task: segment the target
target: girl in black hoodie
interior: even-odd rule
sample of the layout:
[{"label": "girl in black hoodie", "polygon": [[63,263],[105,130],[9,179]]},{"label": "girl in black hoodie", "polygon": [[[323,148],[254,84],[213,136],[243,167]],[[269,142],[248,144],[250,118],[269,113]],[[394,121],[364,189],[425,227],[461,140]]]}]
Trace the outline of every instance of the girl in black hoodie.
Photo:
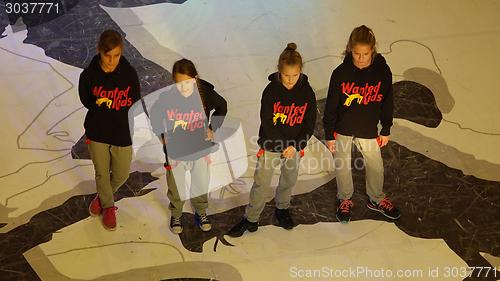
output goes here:
[{"label": "girl in black hoodie", "polygon": [[[392,73],[383,56],[376,52],[376,42],[375,37],[371,29],[363,25],[354,29],[351,34],[346,48],[344,62],[333,71],[331,76],[323,121],[326,143],[328,148],[334,155],[336,171],[338,205],[337,210],[337,219],[341,222],[346,223],[350,221],[352,204],[351,197],[354,191],[351,170],[351,150],[353,142],[363,155],[366,169],[366,190],[369,197],[368,208],[381,213],[390,218],[395,219],[400,217],[399,211],[383,193],[384,171],[381,155],[380,148],[388,144],[393,117]],[[380,121],[381,127],[380,133],[377,128]]]},{"label": "girl in black hoodie", "polygon": [[113,193],[128,179],[132,153],[132,142],[129,129],[128,112],[131,105],[140,99],[140,88],[139,81],[136,71],[122,55],[123,43],[120,33],[113,30],[106,30],[101,34],[98,45],[98,53],[92,60],[89,66],[81,73],[79,83],[79,94],[82,104],[88,109],[84,124],[86,140],[95,169],[95,174],[97,194],[90,204],[89,209],[91,216],[98,216],[102,214],[102,221],[105,228],[113,231],[116,227],[116,219]]},{"label": "girl in black hoodie", "polygon": [[302,74],[302,58],[296,50],[297,46],[290,42],[279,57],[278,72],[269,76],[270,82],[264,90],[262,95],[260,115],[261,123],[258,142],[260,149],[257,155],[258,161],[250,194],[250,201],[246,209],[245,218],[231,229],[228,234],[233,237],[239,237],[247,230],[252,232],[257,230],[259,217],[265,206],[267,200],[266,193],[270,186],[273,174],[278,166],[281,170],[281,174],[275,197],[276,206],[275,215],[279,225],[287,230],[294,227],[293,221],[288,209],[290,204],[292,189],[297,180],[300,160],[303,155],[303,151],[314,130],[317,109],[315,95],[309,83],[306,75]]},{"label": "girl in black hoodie", "polygon": [[[218,147],[213,141],[214,133],[222,124],[227,111],[227,104],[224,98],[218,94],[210,83],[199,78],[194,64],[190,60],[182,59],[174,63],[172,73],[175,83],[166,93],[162,93],[151,109],[150,117],[154,133],[160,137],[160,141],[164,143],[164,148],[168,155],[172,170],[167,170],[167,180],[168,188],[167,195],[170,201],[169,208],[171,212],[170,228],[174,233],[179,234],[183,232],[182,217],[182,212],[185,200],[189,199],[195,210],[195,221],[203,232],[211,230],[211,224],[206,212],[208,205],[208,188],[210,179],[209,168],[210,161],[209,154],[215,151]],[[187,171],[191,173],[191,189],[187,189],[184,179]]]}]

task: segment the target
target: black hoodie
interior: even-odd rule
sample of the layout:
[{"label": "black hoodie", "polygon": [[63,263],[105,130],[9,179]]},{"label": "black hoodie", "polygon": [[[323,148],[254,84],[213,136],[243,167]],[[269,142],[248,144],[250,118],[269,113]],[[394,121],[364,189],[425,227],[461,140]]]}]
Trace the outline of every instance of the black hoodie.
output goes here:
[{"label": "black hoodie", "polygon": [[334,140],[334,132],[344,135],[370,139],[378,137],[378,131],[377,126],[380,120],[382,127],[380,135],[386,136],[390,135],[390,129],[393,123],[393,104],[392,81],[392,74],[390,69],[382,55],[376,54],[374,60],[371,65],[366,68],[360,69],[353,64],[353,59],[351,55],[347,55],[344,59],[343,63],[334,70],[331,76],[323,120],[326,140]]},{"label": "black hoodie", "polygon": [[[161,94],[157,101],[152,105],[150,113],[150,118],[153,131],[156,135],[165,134],[167,141],[167,149],[169,158],[185,161],[194,160],[198,159],[211,153],[217,149],[217,145],[206,139],[206,134],[207,128],[211,128],[215,132],[222,124],[227,111],[227,104],[224,98],[219,95],[214,89],[214,86],[205,80],[199,79],[197,81],[198,91],[194,91],[190,96],[184,97],[178,90],[174,84],[167,92]],[[214,110],[210,119],[210,111]]]},{"label": "black hoodie", "polygon": [[227,113],[227,104],[226,100],[215,91],[214,86],[210,83],[202,79],[198,79],[198,88],[204,107],[205,115],[210,117],[210,113],[213,109],[214,111],[210,119],[209,127],[215,132],[222,124]]},{"label": "black hoodie", "polygon": [[284,87],[279,77],[279,73],[273,73],[268,78],[270,82],[263,91],[261,102],[260,116],[261,122],[258,143],[260,147],[268,151],[277,152],[281,152],[289,146],[294,146],[298,152],[305,148],[309,139],[312,135],[314,130],[317,110],[315,94],[310,85],[306,75],[301,74],[298,81],[293,88],[289,90]]},{"label": "black hoodie", "polygon": [[140,86],[138,77],[135,70],[123,56],[121,57],[118,65],[114,71],[109,73],[104,72],[100,66],[100,55],[98,54],[92,60],[88,67],[81,73],[79,83],[79,94],[81,102],[88,110],[84,123],[85,133],[86,137],[91,140],[117,146],[128,146],[132,144],[129,128],[128,113],[130,106],[140,99]]}]

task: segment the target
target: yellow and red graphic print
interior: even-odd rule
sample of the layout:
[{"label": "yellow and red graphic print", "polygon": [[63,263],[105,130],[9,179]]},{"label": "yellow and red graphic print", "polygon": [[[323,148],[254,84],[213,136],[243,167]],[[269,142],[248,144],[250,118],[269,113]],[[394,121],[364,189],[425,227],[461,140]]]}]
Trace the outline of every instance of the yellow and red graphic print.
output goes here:
[{"label": "yellow and red graphic print", "polygon": [[294,102],[290,105],[282,105],[280,101],[273,104],[273,124],[277,126],[278,122],[284,125],[294,126],[302,123],[307,109],[308,102],[301,106],[296,106]]},{"label": "yellow and red graphic print", "polygon": [[370,85],[367,83],[363,86],[358,86],[353,82],[341,82],[342,91],[347,97],[344,103],[344,106],[350,107],[352,103],[355,100],[358,104],[367,105],[372,102],[382,102],[383,95],[379,93],[380,91],[381,83],[380,81],[375,85]]},{"label": "yellow and red graphic print", "polygon": [[100,108],[103,104],[110,109],[120,110],[120,108],[125,107],[130,107],[133,103],[132,98],[128,96],[131,88],[129,85],[125,90],[121,90],[117,87],[113,90],[106,90],[101,86],[95,86],[92,91],[93,95],[97,98],[96,103]]},{"label": "yellow and red graphic print", "polygon": [[172,133],[179,129],[186,131],[195,131],[196,129],[200,129],[204,127],[204,120],[205,122],[204,114],[201,110],[199,112],[192,110],[189,112],[181,112],[177,109],[168,109],[167,112],[167,116],[171,123],[173,121],[173,126]]}]

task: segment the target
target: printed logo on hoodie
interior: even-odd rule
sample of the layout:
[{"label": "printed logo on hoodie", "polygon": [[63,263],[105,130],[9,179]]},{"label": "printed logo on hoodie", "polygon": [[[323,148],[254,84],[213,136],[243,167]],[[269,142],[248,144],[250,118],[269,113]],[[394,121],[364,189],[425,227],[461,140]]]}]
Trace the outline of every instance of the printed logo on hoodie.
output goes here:
[{"label": "printed logo on hoodie", "polygon": [[359,104],[367,105],[371,102],[381,102],[383,95],[379,93],[381,85],[381,80],[375,85],[370,85],[367,83],[363,86],[359,86],[352,82],[341,82],[342,91],[347,97],[346,101],[344,102],[344,106],[350,107],[353,101],[355,101]]},{"label": "printed logo on hoodie", "polygon": [[303,122],[304,117],[307,109],[308,103],[306,103],[302,106],[296,106],[294,102],[292,105],[288,105],[284,106],[279,101],[274,103],[273,109],[273,125],[277,125],[278,120],[282,124],[291,126],[292,127]]},{"label": "printed logo on hoodie", "polygon": [[183,113],[176,109],[168,109],[167,112],[167,116],[170,121],[174,123],[173,128],[172,134],[179,128],[185,131],[193,131],[197,129],[200,129],[204,127],[204,122],[205,120],[203,111],[199,111],[199,112],[192,110],[189,112]]},{"label": "printed logo on hoodie", "polygon": [[113,90],[106,90],[101,86],[95,86],[92,90],[92,94],[97,97],[96,104],[100,107],[104,104],[108,109],[112,109],[119,110],[123,107],[130,107],[133,103],[132,97],[129,97],[129,92],[132,86],[128,86],[125,90],[121,90],[117,87]]}]

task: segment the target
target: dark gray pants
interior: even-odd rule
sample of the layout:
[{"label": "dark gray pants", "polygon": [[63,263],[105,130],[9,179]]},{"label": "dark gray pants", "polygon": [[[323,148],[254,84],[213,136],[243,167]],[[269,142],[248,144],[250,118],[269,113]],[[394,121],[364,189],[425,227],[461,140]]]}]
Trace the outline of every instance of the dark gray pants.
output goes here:
[{"label": "dark gray pants", "polygon": [[256,169],[254,175],[254,182],[250,192],[250,198],[249,203],[246,208],[246,217],[249,222],[257,222],[264,208],[266,203],[270,198],[268,198],[267,194],[270,189],[271,180],[276,168],[280,168],[281,172],[278,185],[276,189],[275,196],[276,208],[281,209],[287,209],[290,205],[292,190],[297,181],[301,156],[299,152],[296,152],[294,157],[289,159],[281,158],[281,153],[278,153],[265,151],[258,159]]}]

